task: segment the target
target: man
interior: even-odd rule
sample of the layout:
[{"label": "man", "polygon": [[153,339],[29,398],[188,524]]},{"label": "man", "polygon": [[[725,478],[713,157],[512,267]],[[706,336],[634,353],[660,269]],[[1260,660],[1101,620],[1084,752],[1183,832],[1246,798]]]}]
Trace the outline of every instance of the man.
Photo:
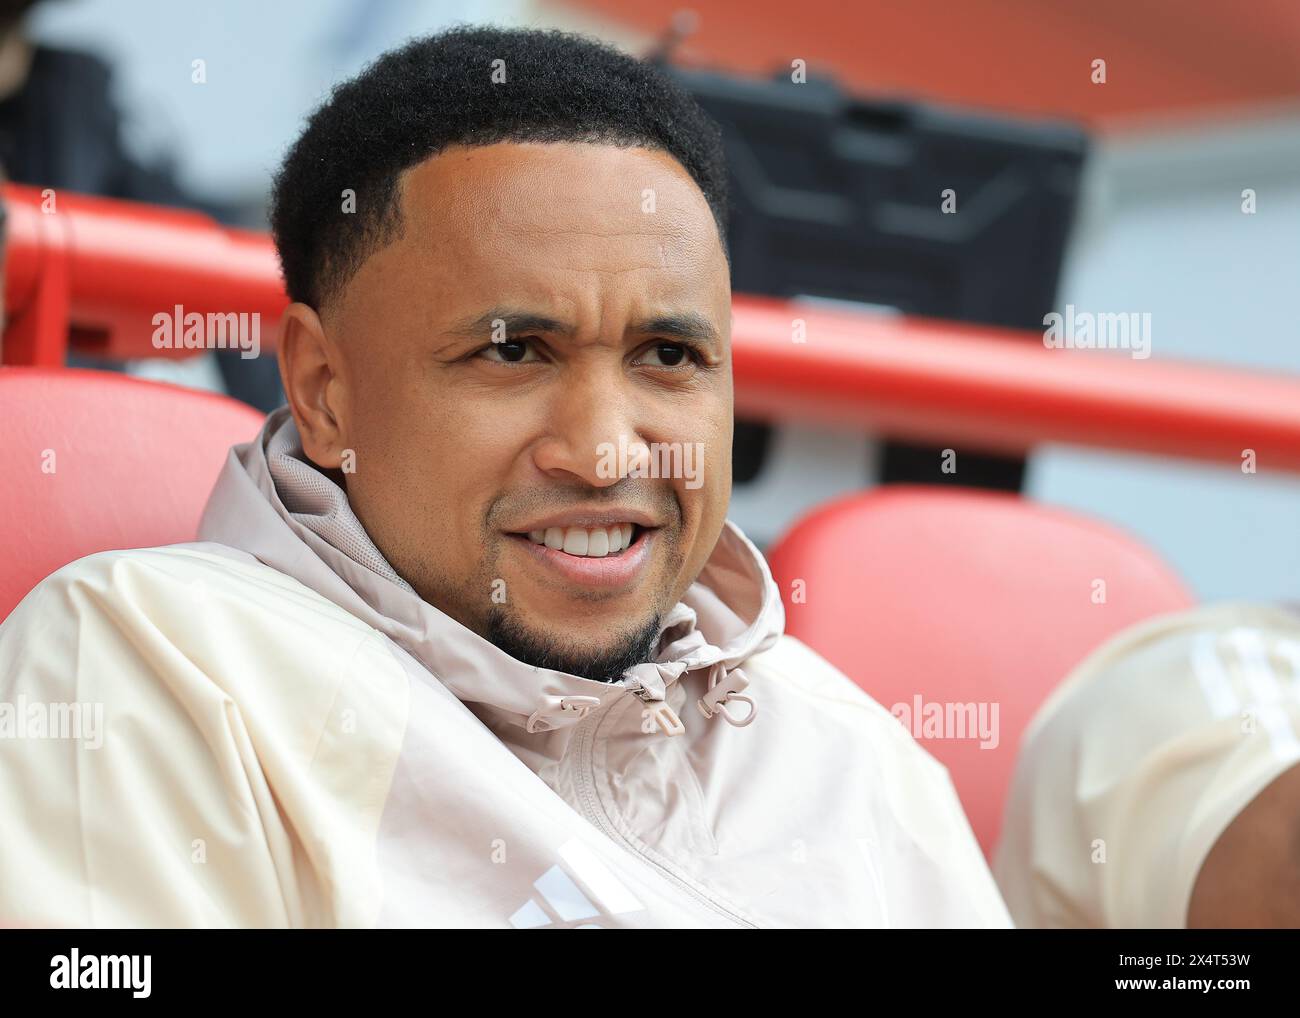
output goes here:
[{"label": "man", "polygon": [[234,449],[207,508],[196,545],[91,556],[45,580],[0,631],[6,698],[103,702],[102,747],[0,745],[0,815],[6,817],[0,921],[112,925],[769,926],[1006,925],[1009,920],[946,774],[885,711],[809,649],[782,635],[783,607],[762,557],[726,516],[732,415],[724,169],[716,128],[662,72],[594,42],[559,33],[461,29],[396,50],[335,91],[290,151],[275,183],[273,225],[291,298],[278,353],[289,406],[273,414],[257,441]]},{"label": "man", "polygon": [[1089,658],[1042,707],[1024,737],[994,868],[1017,925],[1041,927],[1300,927],[1300,616],[1286,607],[1238,603],[1207,606],[1150,621],[1121,634]]}]

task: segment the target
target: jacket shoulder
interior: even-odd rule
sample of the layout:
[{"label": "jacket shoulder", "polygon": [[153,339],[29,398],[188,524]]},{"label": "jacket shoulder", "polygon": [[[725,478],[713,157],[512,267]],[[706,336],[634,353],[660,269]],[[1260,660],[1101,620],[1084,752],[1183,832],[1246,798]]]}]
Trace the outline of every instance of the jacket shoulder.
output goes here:
[{"label": "jacket shoulder", "polygon": [[[8,856],[30,879],[0,886],[0,924],[96,926],[363,925],[374,919],[367,881],[337,880],[342,871],[365,873],[405,724],[408,686],[401,667],[383,636],[288,576],[215,546],[173,546],[96,554],[68,564],[37,586],[0,627],[0,701],[21,705],[23,738],[0,739],[0,816],[5,816]],[[308,868],[290,846],[296,836],[320,845]]]},{"label": "jacket shoulder", "polygon": [[[68,563],[44,579],[20,603],[14,615],[32,600],[44,609],[106,610],[114,604],[148,596],[151,608],[165,616],[167,606],[155,599],[160,595],[184,593],[189,600],[200,596],[211,610],[224,602],[247,606],[249,597],[277,597],[286,607],[324,616],[357,632],[373,632],[371,627],[290,576],[265,565],[245,553],[216,544],[192,544],[100,552]],[[258,616],[248,612],[250,623]]]},{"label": "jacket shoulder", "polygon": [[916,923],[948,924],[1006,926],[1010,921],[947,771],[913,736],[899,720],[836,667],[794,636],[782,635],[773,646],[744,663],[758,711],[755,727],[764,725],[763,755],[781,760],[785,775],[807,788],[817,788],[817,806],[833,815],[837,828],[857,816],[870,816],[880,843],[907,847],[888,865],[910,868],[894,890]]},{"label": "jacket shoulder", "polygon": [[771,648],[753,656],[743,666],[746,671],[762,675],[814,702],[837,707],[849,706],[857,709],[850,712],[856,717],[882,723],[887,721],[906,736],[906,730],[890,712],[845,674],[810,647],[794,636],[783,634]]},{"label": "jacket shoulder", "polygon": [[761,696],[779,701],[783,713],[801,713],[821,726],[842,729],[855,739],[869,733],[876,755],[885,752],[908,767],[916,767],[946,784],[949,780],[948,770],[921,745],[895,716],[840,670],[798,638],[784,633],[771,648],[750,658],[743,666],[745,671],[762,682]]}]

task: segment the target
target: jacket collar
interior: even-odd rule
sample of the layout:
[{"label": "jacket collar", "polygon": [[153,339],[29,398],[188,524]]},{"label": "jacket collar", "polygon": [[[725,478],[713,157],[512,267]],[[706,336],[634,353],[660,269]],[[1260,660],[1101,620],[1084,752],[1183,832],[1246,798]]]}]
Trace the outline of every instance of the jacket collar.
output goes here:
[{"label": "jacket collar", "polygon": [[574,725],[591,709],[631,689],[648,702],[664,701],[668,687],[689,672],[707,669],[709,693],[697,704],[706,717],[720,712],[735,725],[749,722],[727,708],[728,701],[743,700],[755,711],[754,702],[738,692],[747,684],[739,666],[748,657],[773,645],[784,630],[784,610],[767,564],[748,538],[729,520],[699,577],[664,620],[655,661],[631,667],[617,683],[606,683],[524,664],[420,598],[381,555],[350,508],[344,490],[305,458],[296,426],[286,406],[271,414],[255,440],[233,447],[204,512],[198,538],[238,548],[322,595],[398,643],[462,701],[533,733]]}]

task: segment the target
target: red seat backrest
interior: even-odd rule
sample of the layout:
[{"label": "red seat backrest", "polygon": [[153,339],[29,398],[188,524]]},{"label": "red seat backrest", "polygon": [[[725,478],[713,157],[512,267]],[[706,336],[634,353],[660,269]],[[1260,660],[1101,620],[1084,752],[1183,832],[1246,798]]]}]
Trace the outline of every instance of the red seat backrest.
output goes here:
[{"label": "red seat backrest", "polygon": [[[787,631],[818,651],[887,709],[906,704],[898,713],[931,754],[947,767],[982,848],[991,855],[1000,828],[1003,802],[1023,729],[1041,703],[1067,672],[1108,637],[1146,617],[1190,607],[1193,597],[1163,562],[1137,541],[1101,523],[1004,494],[901,486],[879,489],[827,503],[796,524],[767,554],[787,609]],[[998,745],[981,750],[979,738],[957,738],[977,728],[978,716],[957,705],[984,703],[989,723],[996,703]],[[939,704],[948,726],[934,730],[944,738],[925,738],[925,720]],[[802,579],[804,600],[791,596]]]},{"label": "red seat backrest", "polygon": [[105,550],[194,541],[201,512],[231,445],[251,439],[260,428],[263,415],[245,405],[225,397],[112,373],[85,370],[8,367],[0,369],[0,529],[5,549],[0,567],[0,621],[44,577],[79,557]]}]

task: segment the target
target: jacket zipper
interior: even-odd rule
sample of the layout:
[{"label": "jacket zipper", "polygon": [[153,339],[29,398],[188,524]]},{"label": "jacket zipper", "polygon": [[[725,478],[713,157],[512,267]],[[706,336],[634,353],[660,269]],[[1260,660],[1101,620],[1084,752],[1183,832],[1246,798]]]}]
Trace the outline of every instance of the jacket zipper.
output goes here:
[{"label": "jacket zipper", "polygon": [[614,705],[612,702],[605,710],[598,711],[574,728],[577,754],[575,782],[587,819],[616,843],[654,868],[693,899],[730,922],[745,928],[759,928],[756,924],[719,905],[703,895],[670,868],[653,858],[619,832],[607,817],[595,791],[591,747],[595,729]]}]

